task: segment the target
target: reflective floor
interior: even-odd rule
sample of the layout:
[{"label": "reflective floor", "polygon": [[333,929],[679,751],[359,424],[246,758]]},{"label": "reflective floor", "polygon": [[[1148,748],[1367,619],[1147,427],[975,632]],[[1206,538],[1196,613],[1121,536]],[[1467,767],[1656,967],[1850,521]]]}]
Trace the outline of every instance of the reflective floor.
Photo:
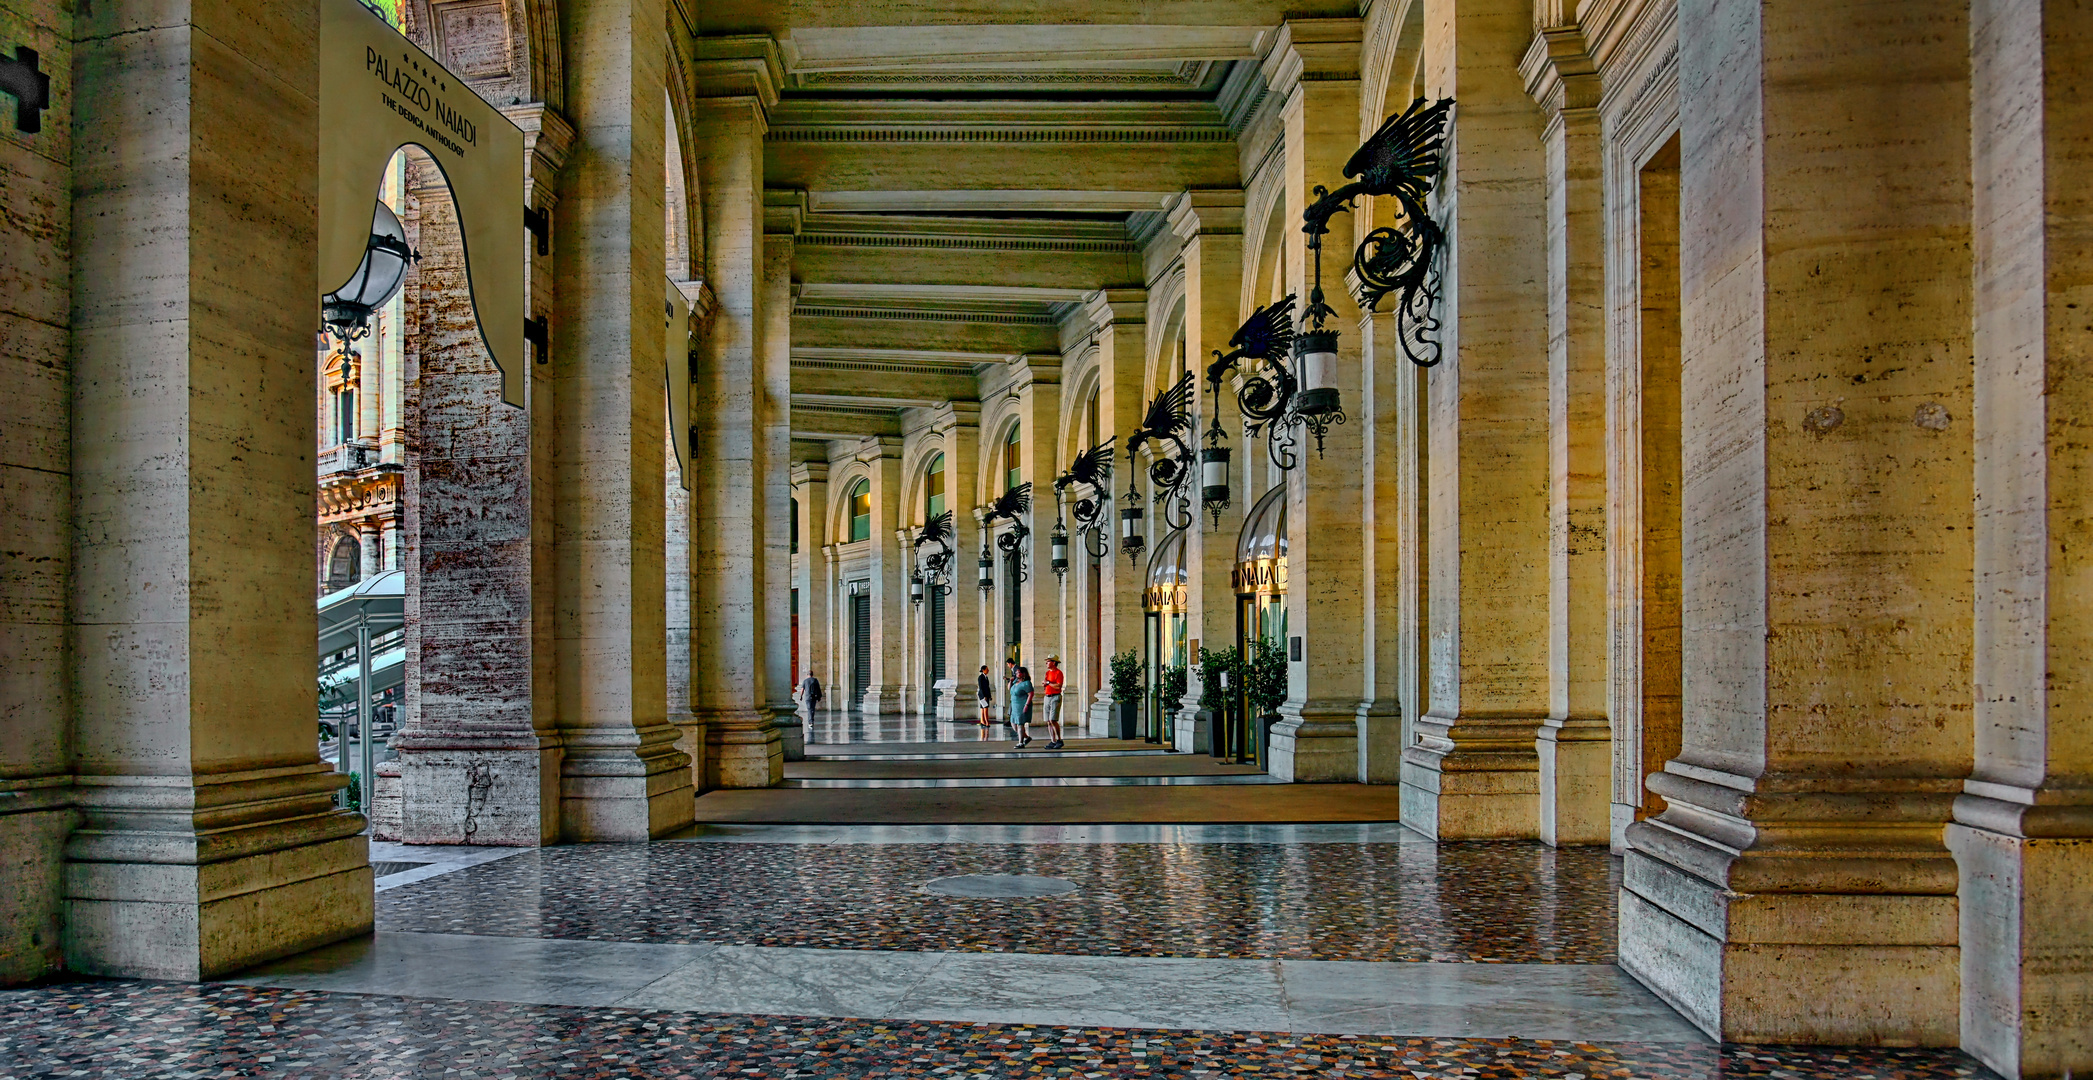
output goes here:
[{"label": "reflective floor", "polygon": [[[203,985],[84,979],[0,992],[0,1077],[592,1078],[597,1077],[1378,1077],[1402,1080],[1795,1077],[1913,1080],[1992,1075],[1958,1051],[1717,1046],[1613,964],[1619,862],[1600,849],[1551,849],[1536,843],[1436,843],[1391,821],[1341,824],[971,824],[946,808],[908,824],[711,824],[653,844],[490,849],[373,844],[378,932]],[[925,724],[908,744],[813,743],[793,782],[903,795],[894,788],[1012,788],[1159,785],[1114,797],[1163,800],[1205,783],[1261,800],[1287,792],[1253,770],[1136,744],[1083,742],[1053,756],[966,745]]]}]

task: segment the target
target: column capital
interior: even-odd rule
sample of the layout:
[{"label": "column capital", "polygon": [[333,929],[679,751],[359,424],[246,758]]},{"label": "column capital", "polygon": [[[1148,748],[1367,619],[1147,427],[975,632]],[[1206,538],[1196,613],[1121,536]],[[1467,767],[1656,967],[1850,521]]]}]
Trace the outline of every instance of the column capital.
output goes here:
[{"label": "column capital", "polygon": [[858,448],[852,456],[855,461],[868,464],[890,458],[898,459],[902,455],[903,441],[899,436],[870,435],[863,437]]},{"label": "column capital", "polygon": [[671,280],[690,306],[692,314],[698,321],[701,335],[709,324],[718,306],[717,298],[704,278],[685,280]]},{"label": "column capital", "polygon": [[793,464],[790,470],[791,485],[796,488],[815,483],[826,483],[829,471],[829,463],[825,461],[802,461]]},{"label": "column capital", "polygon": [[540,100],[501,107],[500,111],[523,131],[525,142],[527,173],[535,176],[541,168],[555,175],[562,168],[573,145],[576,133],[573,125],[557,111]]},{"label": "column capital", "polygon": [[1569,109],[1596,109],[1602,92],[1602,83],[1581,27],[1574,23],[1545,28],[1538,32],[1519,63],[1526,92],[1553,117]]},{"label": "column capital", "polygon": [[766,236],[796,236],[802,231],[804,219],[807,212],[807,193],[804,189],[790,188],[765,188],[763,196],[764,232]]},{"label": "column capital", "polygon": [[980,422],[981,406],[979,402],[946,401],[936,407],[930,429],[935,433],[946,434],[960,428],[978,428]]},{"label": "column capital", "polygon": [[1315,19],[1294,19],[1282,24],[1261,61],[1261,70],[1270,92],[1284,98],[1304,82],[1357,81],[1360,77],[1360,59],[1363,36],[1361,19],[1354,17]]},{"label": "column capital", "polygon": [[1147,290],[1142,288],[1109,288],[1096,291],[1083,299],[1082,313],[1091,330],[1101,330],[1109,326],[1124,325],[1145,325],[1146,315]]},{"label": "column capital", "polygon": [[1175,198],[1167,210],[1168,225],[1176,237],[1187,241],[1198,235],[1240,235],[1243,227],[1244,193],[1239,189],[1188,189]]},{"label": "column capital", "polygon": [[695,95],[700,98],[752,98],[763,115],[777,104],[785,74],[781,51],[776,41],[768,35],[732,35],[697,38],[692,45],[693,61],[691,65]]}]

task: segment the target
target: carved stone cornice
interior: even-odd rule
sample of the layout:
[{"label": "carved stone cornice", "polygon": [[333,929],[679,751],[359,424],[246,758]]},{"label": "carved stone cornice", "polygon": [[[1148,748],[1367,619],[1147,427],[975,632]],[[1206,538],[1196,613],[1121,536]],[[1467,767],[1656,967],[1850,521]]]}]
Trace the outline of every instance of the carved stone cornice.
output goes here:
[{"label": "carved stone cornice", "polygon": [[792,464],[790,471],[790,483],[792,487],[797,488],[812,484],[826,484],[829,473],[829,464],[825,461],[802,461]]},{"label": "carved stone cornice", "polygon": [[946,401],[932,410],[931,431],[940,434],[950,434],[961,428],[979,428],[982,405],[977,401]]},{"label": "carved stone cornice", "polygon": [[543,210],[551,206],[558,198],[557,179],[574,144],[576,133],[571,123],[543,102],[531,102],[503,107],[499,110],[523,131],[526,155],[525,197],[527,205]]},{"label": "carved stone cornice", "polygon": [[789,188],[766,188],[763,197],[764,233],[769,236],[798,236],[802,230],[807,210],[807,194],[803,189]]},{"label": "carved stone cornice", "polygon": [[1044,223],[988,219],[898,219],[889,215],[857,214],[820,214],[807,219],[797,242],[802,246],[907,249],[1066,253],[1132,253],[1137,249],[1119,225],[1081,222]]},{"label": "carved stone cornice", "polygon": [[1521,60],[1520,69],[1527,93],[1548,113],[1556,114],[1575,109],[1595,109],[1599,104],[1603,87],[1596,65],[1589,54],[1582,28],[1573,24],[1546,28],[1539,31]]},{"label": "carved stone cornice", "polygon": [[323,524],[335,523],[344,519],[378,513],[398,513],[401,495],[400,472],[388,469],[383,471],[369,470],[356,474],[334,474],[321,478],[318,493],[319,520]]},{"label": "carved stone cornice", "polygon": [[1070,143],[1108,144],[1231,143],[1235,136],[1218,110],[1206,102],[896,102],[851,101],[794,101],[773,111],[767,141],[797,143],[934,143],[1005,144]]}]

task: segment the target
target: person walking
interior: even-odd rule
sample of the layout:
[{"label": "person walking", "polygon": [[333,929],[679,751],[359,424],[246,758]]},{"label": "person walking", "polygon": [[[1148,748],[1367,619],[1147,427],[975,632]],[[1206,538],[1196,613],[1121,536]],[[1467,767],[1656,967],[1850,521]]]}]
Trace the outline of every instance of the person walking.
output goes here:
[{"label": "person walking", "polygon": [[1046,726],[1049,740],[1044,749],[1053,750],[1061,749],[1065,746],[1060,714],[1065,676],[1059,667],[1058,656],[1050,654],[1046,659],[1046,668],[1042,676],[1039,692],[1043,722]]},{"label": "person walking", "polygon": [[824,697],[823,687],[810,670],[801,683],[800,692],[801,701],[807,711],[808,718],[812,720]]},{"label": "person walking", "polygon": [[1017,666],[1010,694],[1010,723],[1017,737],[1013,749],[1022,749],[1032,741],[1028,731],[1034,694],[1034,687],[1027,668]]},{"label": "person walking", "polygon": [[991,681],[989,665],[980,665],[977,677],[977,697],[979,709],[979,726],[987,730],[991,725],[990,711],[994,703],[995,690]]}]

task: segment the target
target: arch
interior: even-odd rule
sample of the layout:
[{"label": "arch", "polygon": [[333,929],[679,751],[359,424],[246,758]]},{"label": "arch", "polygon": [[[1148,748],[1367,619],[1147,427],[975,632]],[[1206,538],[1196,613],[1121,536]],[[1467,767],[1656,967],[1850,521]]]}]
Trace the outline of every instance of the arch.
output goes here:
[{"label": "arch", "polygon": [[338,533],[329,553],[326,588],[330,592],[350,587],[361,581],[361,545],[354,536],[345,531]]},{"label": "arch", "polygon": [[[1165,278],[1165,298],[1168,303],[1167,314],[1160,324],[1160,332],[1148,336],[1143,378],[1143,404],[1176,382],[1179,370],[1185,330],[1186,306],[1185,284],[1181,262],[1176,273]],[[1159,323],[1151,322],[1149,327],[1157,327]]]},{"label": "arch", "polygon": [[922,471],[923,480],[922,521],[927,523],[950,509],[949,480],[945,454],[941,450],[934,452]]},{"label": "arch", "polygon": [[[912,439],[904,448],[901,472],[901,501],[898,515],[903,525],[919,528],[924,522],[918,519],[924,507],[924,490],[927,479],[927,471],[933,459],[944,457],[946,453],[946,438],[943,432],[928,431],[919,439]],[[957,510],[959,493],[954,486],[954,481],[948,470],[946,477],[946,510]]]}]

